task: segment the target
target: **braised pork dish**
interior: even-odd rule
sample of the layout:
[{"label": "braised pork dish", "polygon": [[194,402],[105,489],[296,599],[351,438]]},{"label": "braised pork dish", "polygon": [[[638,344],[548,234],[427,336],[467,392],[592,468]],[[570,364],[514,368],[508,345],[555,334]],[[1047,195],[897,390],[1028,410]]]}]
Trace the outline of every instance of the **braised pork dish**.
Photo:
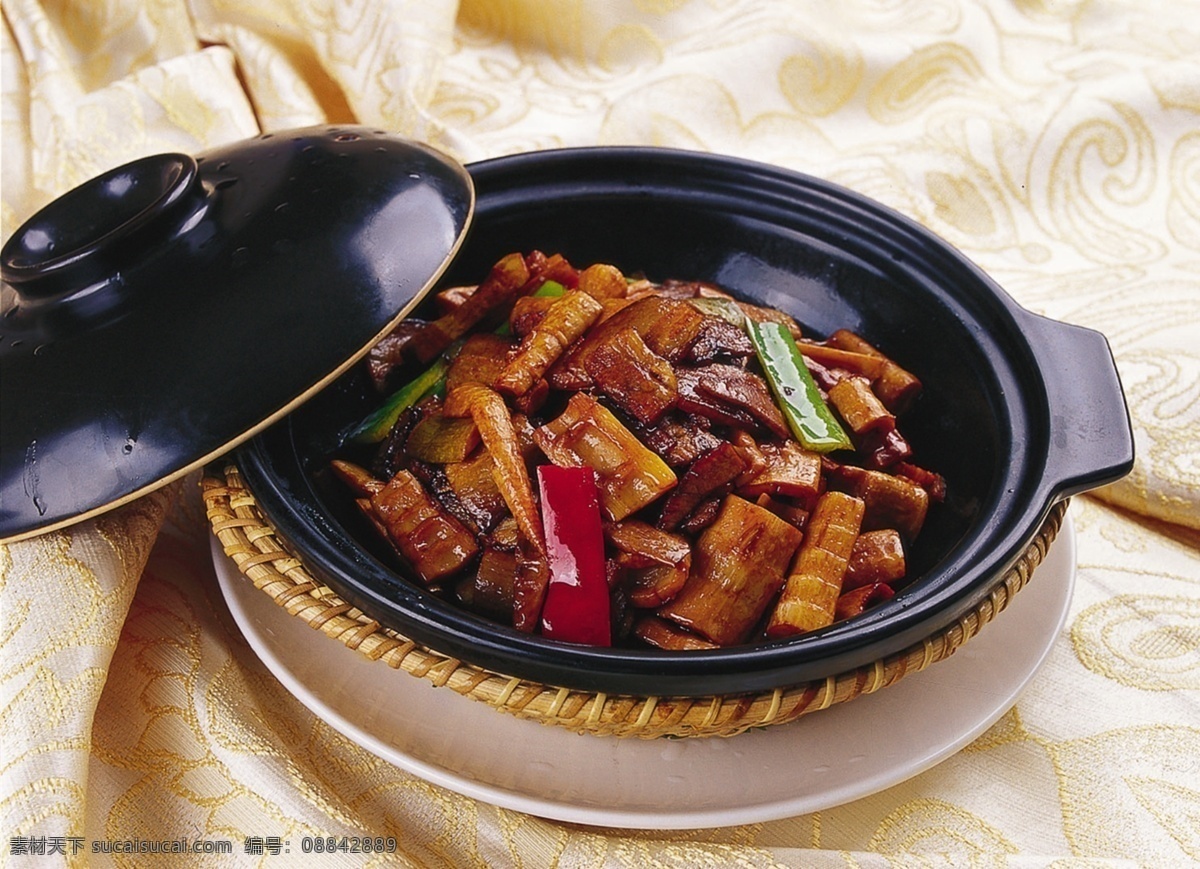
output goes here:
[{"label": "braised pork dish", "polygon": [[380,410],[347,431],[346,450],[331,466],[370,523],[416,581],[435,594],[520,631],[572,643],[650,646],[674,650],[712,649],[812,632],[887,600],[908,581],[906,552],[946,493],[944,479],[915,456],[898,423],[922,390],[919,379],[856,334],[841,329],[817,341],[783,312],[748,304],[707,283],[629,277],[608,263],[578,269],[562,257],[535,252],[502,257],[479,284],[437,293],[434,319],[405,321],[370,352],[365,364],[382,397]]}]

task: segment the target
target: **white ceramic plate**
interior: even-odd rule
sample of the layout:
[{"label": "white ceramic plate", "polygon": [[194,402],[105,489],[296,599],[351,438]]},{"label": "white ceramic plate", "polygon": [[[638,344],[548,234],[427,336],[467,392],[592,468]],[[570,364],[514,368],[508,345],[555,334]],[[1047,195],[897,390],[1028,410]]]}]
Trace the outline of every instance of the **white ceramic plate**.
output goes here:
[{"label": "white ceramic plate", "polygon": [[931,767],[971,742],[1008,710],[1044,662],[1065,621],[1075,578],[1075,537],[1069,516],[1045,561],[1001,616],[951,657],[884,690],[781,725],[726,738],[637,740],[579,735],[557,727],[519,719],[363,657],[290,616],[242,576],[214,538],[213,555],[219,583],[232,614],[252,648],[283,685],[320,718],[362,747],[425,780],[495,805],[561,821],[623,828],[684,829],[762,822],[830,808],[895,785]]}]

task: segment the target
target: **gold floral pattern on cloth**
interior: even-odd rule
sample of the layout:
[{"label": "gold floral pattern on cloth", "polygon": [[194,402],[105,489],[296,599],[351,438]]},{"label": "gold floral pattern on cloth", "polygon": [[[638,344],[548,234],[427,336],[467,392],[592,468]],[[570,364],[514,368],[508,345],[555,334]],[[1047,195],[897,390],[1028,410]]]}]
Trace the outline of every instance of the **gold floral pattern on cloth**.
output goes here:
[{"label": "gold floral pattern on cloth", "polygon": [[[65,855],[37,860],[10,853],[12,837],[101,840],[226,838],[237,844],[234,865],[282,865],[282,857],[244,852],[246,837],[392,836],[398,851],[366,865],[459,866],[1174,866],[1200,863],[1200,178],[1200,2],[1156,0],[849,0],[843,3],[694,0],[4,0],[0,45],[0,234],[5,238],[39,206],[98,172],[151,152],[200,150],[260,132],[317,123],[366,123],[426,140],[466,160],[556,146],[635,144],[707,150],[777,164],[826,178],[883,201],[957,245],[1029,309],[1105,332],[1125,385],[1137,443],[1137,465],[1128,479],[1072,503],[1079,571],[1066,629],[1018,706],[959,754],[899,785],[823,812],[751,825],[674,832],[585,829],[495,808],[419,780],[360,749],[305,709],[256,659],[229,620],[209,564],[204,520],[193,480],[80,526],[0,549],[0,863],[146,866],[128,854]],[[212,857],[190,855],[158,865],[214,865]]]}]

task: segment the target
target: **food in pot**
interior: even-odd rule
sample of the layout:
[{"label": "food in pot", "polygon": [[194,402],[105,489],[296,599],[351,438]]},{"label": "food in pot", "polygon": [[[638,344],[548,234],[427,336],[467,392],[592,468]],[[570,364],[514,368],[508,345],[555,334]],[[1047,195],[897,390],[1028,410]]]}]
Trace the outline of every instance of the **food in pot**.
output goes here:
[{"label": "food in pot", "polygon": [[366,366],[377,387],[391,398],[351,431],[332,468],[352,493],[364,517],[426,589],[501,623],[555,640],[596,645],[644,645],[677,650],[718,648],[815,631],[888,599],[909,580],[907,552],[946,489],[941,475],[917,464],[898,423],[921,391],[920,381],[861,337],[841,329],[823,340],[812,339],[786,314],[735,299],[710,283],[628,278],[609,263],[577,269],[561,256],[535,252],[502,257],[479,286],[455,287],[436,294],[437,318],[406,321],[371,351]]}]

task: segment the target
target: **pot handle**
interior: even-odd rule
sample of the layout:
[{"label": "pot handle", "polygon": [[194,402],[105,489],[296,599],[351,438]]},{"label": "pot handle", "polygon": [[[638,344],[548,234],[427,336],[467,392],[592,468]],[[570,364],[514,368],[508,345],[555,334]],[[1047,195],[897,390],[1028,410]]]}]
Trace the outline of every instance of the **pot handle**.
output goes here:
[{"label": "pot handle", "polygon": [[1107,339],[1099,331],[1043,317],[1026,311],[1022,325],[1042,375],[1048,401],[1049,443],[1045,479],[1055,498],[1063,498],[1116,481],[1133,470],[1134,445],[1131,421],[1116,365]]}]

